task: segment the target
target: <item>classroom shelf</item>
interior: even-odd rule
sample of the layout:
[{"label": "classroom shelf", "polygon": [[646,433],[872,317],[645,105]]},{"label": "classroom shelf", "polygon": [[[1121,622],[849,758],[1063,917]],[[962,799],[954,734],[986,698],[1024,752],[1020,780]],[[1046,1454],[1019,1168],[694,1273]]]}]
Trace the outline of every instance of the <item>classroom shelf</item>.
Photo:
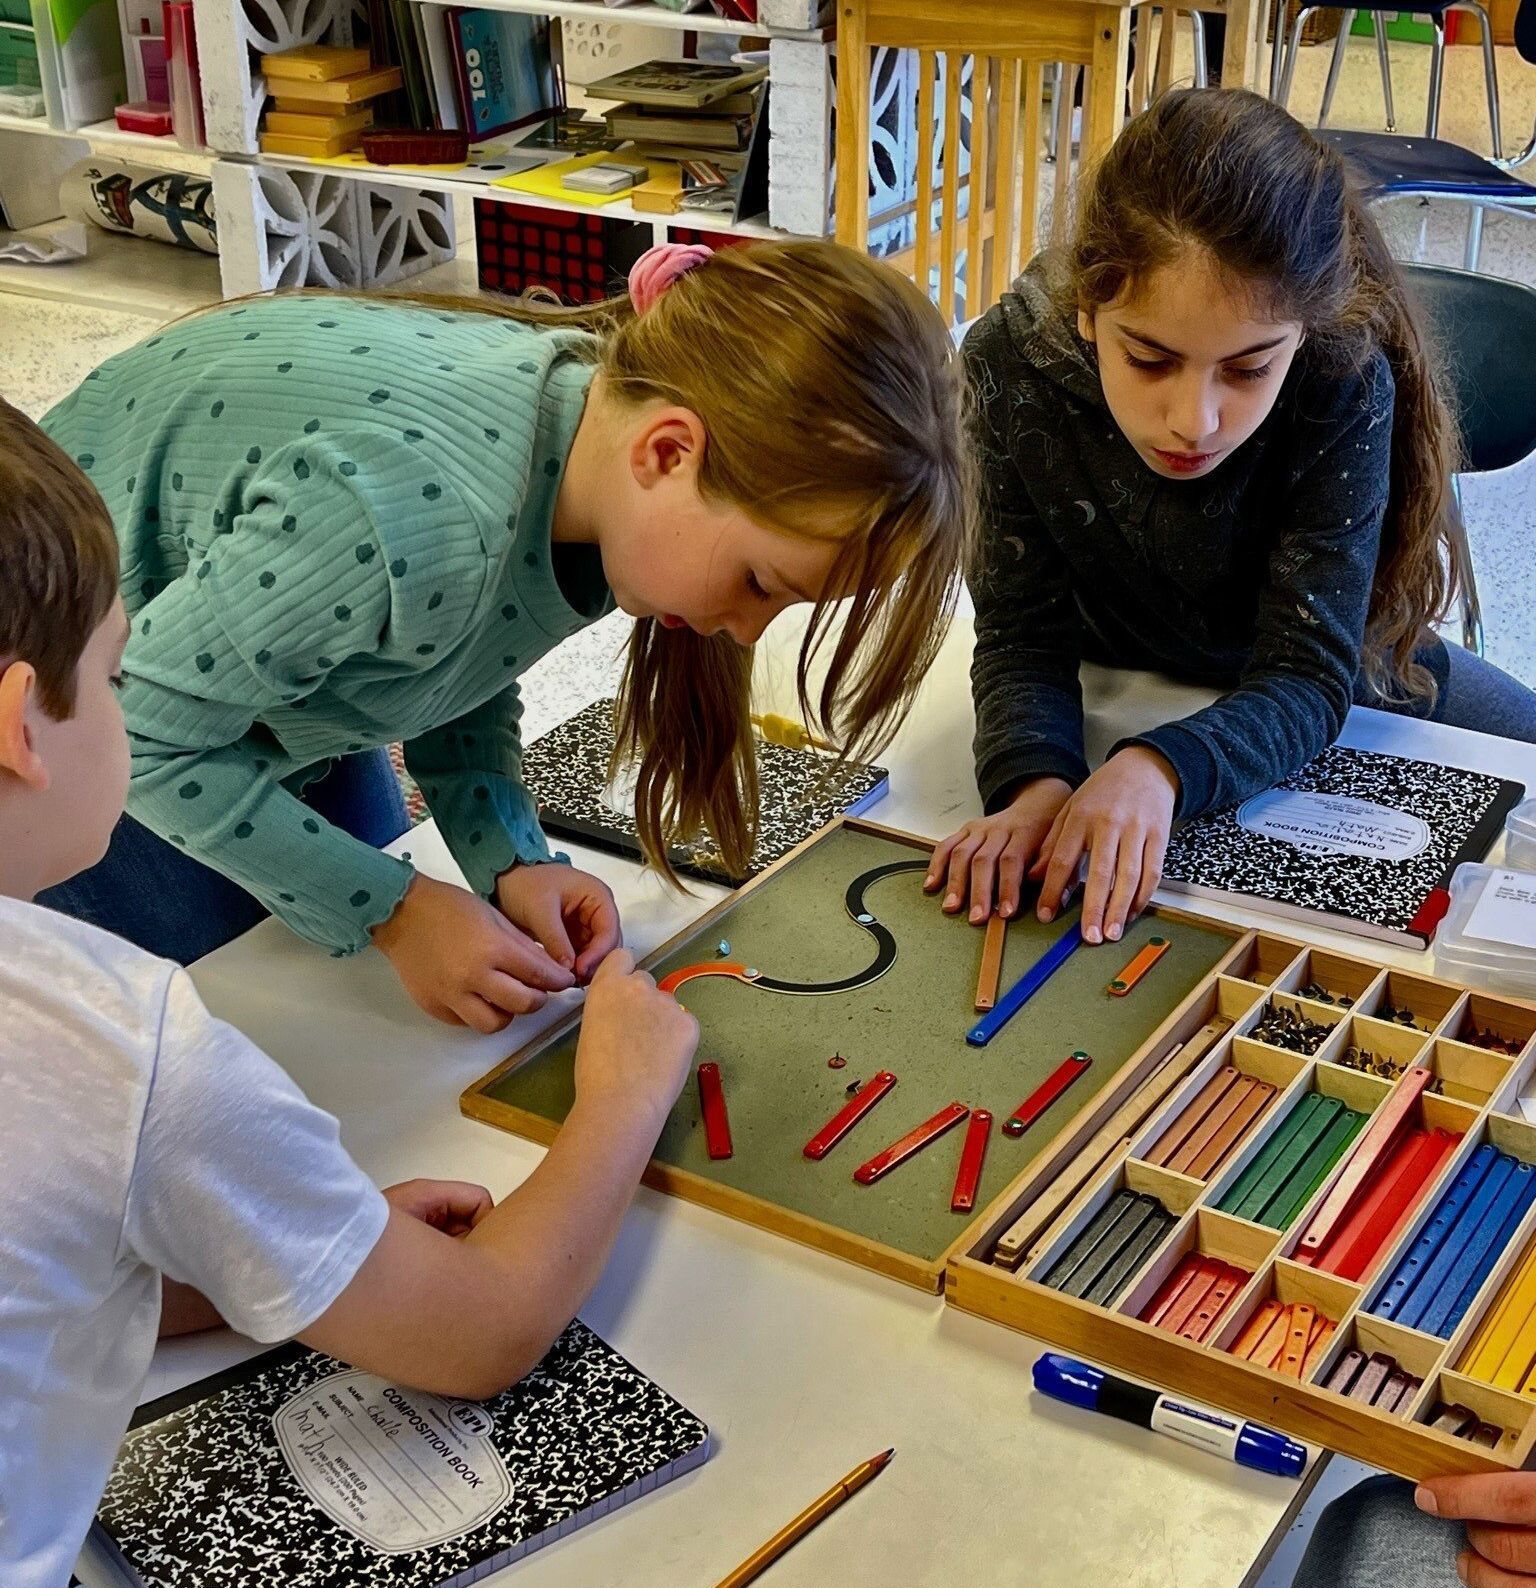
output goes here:
[{"label": "classroom shelf", "polygon": [[86,222],[88,256],[81,260],[55,265],[32,265],[0,261],[0,293],[14,293],[164,319],[221,301],[219,262],[215,256],[143,239],[115,236]]},{"label": "classroom shelf", "polygon": [[28,118],[0,113],[0,132],[14,131],[75,141],[125,158],[150,162],[165,168],[207,175],[218,156],[212,150],[186,150],[170,136],[163,137],[123,130],[110,120],[91,124],[72,131],[55,128],[44,118]]},{"label": "classroom shelf", "polygon": [[734,222],[725,216],[704,212],[684,211],[672,216],[641,213],[622,201],[595,208],[492,185],[489,181],[467,177],[451,170],[384,166],[366,168],[340,167],[327,163],[264,155],[256,158],[256,163],[289,171],[308,171],[331,175],[342,175],[369,183],[456,194],[567,213],[601,214],[604,218],[699,230],[753,238],[778,238],[788,235],[769,226],[765,215]]},{"label": "classroom shelf", "polygon": [[[602,4],[599,0],[476,0],[481,8],[607,23],[631,23],[640,26],[677,31],[821,42],[833,35],[833,28],[791,29],[773,27],[760,23],[745,23],[722,17],[711,11],[679,13],[648,2],[615,7]],[[434,4],[455,4],[459,0],[425,0]]]}]

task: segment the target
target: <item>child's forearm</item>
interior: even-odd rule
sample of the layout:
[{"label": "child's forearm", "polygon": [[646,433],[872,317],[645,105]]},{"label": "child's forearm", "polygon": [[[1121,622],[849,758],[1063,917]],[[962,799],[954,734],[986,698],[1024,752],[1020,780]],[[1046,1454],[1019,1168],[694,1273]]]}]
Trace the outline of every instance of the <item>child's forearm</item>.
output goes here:
[{"label": "child's forearm", "polygon": [[466,1241],[505,1271],[507,1286],[500,1291],[509,1379],[519,1376],[535,1363],[577,1311],[601,1273],[664,1121],[654,1115],[650,1101],[613,1096],[595,1099],[579,1096],[545,1158],[526,1181],[478,1224]]}]

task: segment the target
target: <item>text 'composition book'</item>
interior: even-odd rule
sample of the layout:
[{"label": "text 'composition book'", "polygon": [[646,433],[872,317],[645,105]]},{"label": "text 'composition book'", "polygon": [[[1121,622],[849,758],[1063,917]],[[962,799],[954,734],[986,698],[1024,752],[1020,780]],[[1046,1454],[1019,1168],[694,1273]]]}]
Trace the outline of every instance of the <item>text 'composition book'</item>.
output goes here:
[{"label": "text 'composition book'", "polygon": [[295,1344],[269,1352],[229,1372],[140,1409],[109,1480],[81,1569],[87,1581],[161,1588],[457,1588],[487,1576],[703,1463],[710,1451],[707,1426],[576,1321],[527,1378],[488,1402],[468,1402],[408,1390]]}]

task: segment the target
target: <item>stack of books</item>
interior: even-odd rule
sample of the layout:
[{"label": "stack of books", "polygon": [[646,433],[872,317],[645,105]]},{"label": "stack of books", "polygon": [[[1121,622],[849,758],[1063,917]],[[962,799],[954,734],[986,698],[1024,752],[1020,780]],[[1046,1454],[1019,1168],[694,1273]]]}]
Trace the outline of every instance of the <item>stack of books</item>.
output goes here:
[{"label": "stack of books", "polygon": [[761,109],[766,68],[698,61],[652,61],[589,84],[586,91],[593,100],[616,102],[604,115],[610,137],[629,146],[625,152],[650,163],[664,162],[669,168],[635,191],[634,207],[654,213],[674,213],[686,205],[686,195],[730,194],[746,170]]}]

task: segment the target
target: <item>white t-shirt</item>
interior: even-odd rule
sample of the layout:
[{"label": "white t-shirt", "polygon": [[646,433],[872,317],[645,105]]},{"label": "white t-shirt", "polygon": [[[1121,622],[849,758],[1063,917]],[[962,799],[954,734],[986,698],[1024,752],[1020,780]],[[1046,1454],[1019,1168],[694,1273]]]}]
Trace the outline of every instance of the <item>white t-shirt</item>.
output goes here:
[{"label": "white t-shirt", "polygon": [[310,1104],[278,1066],[231,1027],[210,1017],[184,971],[108,934],[30,904],[0,897],[0,1582],[7,1588],[61,1588],[65,1586],[146,1375],[159,1327],[162,1273],[199,1289],[234,1328],[264,1343],[285,1339],[312,1323],[346,1287],[383,1232],[388,1205],[341,1147],[335,1119]]}]

